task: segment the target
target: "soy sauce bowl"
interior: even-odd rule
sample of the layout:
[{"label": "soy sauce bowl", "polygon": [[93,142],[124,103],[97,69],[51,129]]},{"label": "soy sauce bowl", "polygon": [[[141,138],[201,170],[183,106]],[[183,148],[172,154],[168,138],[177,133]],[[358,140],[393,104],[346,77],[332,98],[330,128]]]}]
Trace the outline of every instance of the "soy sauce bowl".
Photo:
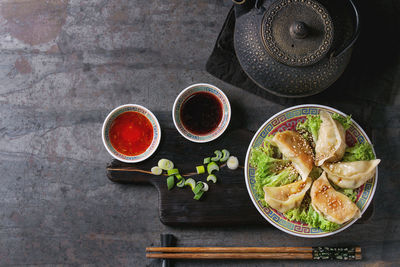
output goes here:
[{"label": "soy sauce bowl", "polygon": [[[172,111],[172,115],[174,124],[179,133],[185,138],[193,142],[202,143],[211,141],[219,137],[227,128],[229,124],[231,116],[231,107],[228,98],[220,89],[213,85],[205,83],[197,83],[199,84],[194,84],[182,90],[175,100]],[[189,129],[189,125],[185,125],[183,117],[186,114],[182,114],[183,108],[190,98],[200,93],[209,94],[219,102],[220,107],[219,107],[222,114],[220,119],[213,128],[206,132],[196,131]],[[197,111],[201,114],[206,115],[211,111],[206,108]]]},{"label": "soy sauce bowl", "polygon": [[[156,150],[160,142],[161,136],[161,129],[158,121],[154,114],[149,110],[141,105],[133,104],[127,104],[118,107],[111,111],[106,118],[103,124],[102,131],[102,137],[103,143],[106,149],[111,156],[120,161],[128,163],[134,163],[142,161],[146,159],[152,155]],[[144,116],[148,120],[151,125],[152,130],[153,134],[151,141],[149,145],[144,152],[136,155],[126,155],[122,153],[115,148],[113,146],[110,139],[110,130],[114,122],[118,117],[127,112],[136,112]]]}]

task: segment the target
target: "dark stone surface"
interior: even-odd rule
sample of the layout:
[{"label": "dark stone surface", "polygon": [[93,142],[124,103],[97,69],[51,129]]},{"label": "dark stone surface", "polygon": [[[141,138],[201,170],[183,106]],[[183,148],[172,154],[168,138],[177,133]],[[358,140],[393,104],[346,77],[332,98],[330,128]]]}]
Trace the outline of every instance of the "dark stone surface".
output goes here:
[{"label": "dark stone surface", "polygon": [[[319,246],[360,245],[363,249],[364,260],[353,265],[365,266],[400,265],[400,221],[399,206],[400,146],[400,59],[395,36],[399,28],[400,1],[358,1],[363,15],[363,32],[356,46],[351,63],[340,80],[325,92],[311,98],[279,101],[265,94],[252,93],[224,83],[205,72],[204,67],[231,4],[229,0],[179,1],[130,1],[29,0],[21,1],[5,0],[0,2],[0,260],[0,266],[106,265],[115,266],[159,266],[161,261],[145,259],[145,246],[159,245],[159,234],[167,232],[175,234],[180,246]],[[230,99],[234,110],[233,125],[254,130],[273,114],[294,104],[315,102],[329,105],[351,114],[368,133],[382,162],[379,168],[379,180],[374,202],[376,211],[369,223],[354,225],[335,236],[313,240],[294,237],[271,227],[243,227],[173,228],[165,226],[158,220],[157,193],[152,186],[130,186],[113,184],[106,177],[105,166],[112,159],[103,147],[100,132],[104,117],[116,106],[127,103],[143,104],[154,112],[163,127],[173,127],[171,112],[173,101],[181,89],[195,82],[209,82],[223,89]],[[179,261],[176,266],[230,265],[251,266],[270,264],[276,266],[297,265],[304,266],[317,265],[311,262],[267,261]]]}]

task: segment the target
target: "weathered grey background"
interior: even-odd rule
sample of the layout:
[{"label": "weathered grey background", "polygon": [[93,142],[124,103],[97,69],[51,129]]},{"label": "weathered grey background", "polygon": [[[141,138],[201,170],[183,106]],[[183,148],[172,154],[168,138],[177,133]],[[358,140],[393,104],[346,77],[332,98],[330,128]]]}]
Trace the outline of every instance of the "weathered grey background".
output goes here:
[{"label": "weathered grey background", "polygon": [[[283,105],[271,98],[252,94],[218,80],[205,72],[204,67],[231,4],[228,0],[180,1],[118,0],[1,0],[0,8],[0,266],[102,265],[123,266],[158,266],[161,261],[145,259],[144,247],[159,244],[159,233],[174,233],[179,238],[179,245],[222,246],[276,246],[361,245],[364,250],[364,260],[356,264],[369,266],[400,265],[400,216],[399,212],[400,142],[400,68],[398,46],[395,42],[399,33],[399,1],[358,1],[363,9],[364,28],[348,70],[338,83],[317,97],[288,101]],[[136,103],[146,106],[155,113],[163,127],[173,127],[170,111],[175,97],[184,87],[197,82],[207,82],[217,85],[225,91],[238,115],[232,123],[255,131],[271,115],[293,104],[316,102],[330,105],[352,115],[368,132],[382,161],[379,170],[379,185],[375,197],[375,214],[367,224],[357,225],[332,237],[314,240],[293,237],[272,227],[171,228],[159,223],[157,206],[157,192],[150,186],[130,186],[113,184],[105,177],[105,166],[111,159],[102,145],[100,129],[104,118],[114,107],[127,103]],[[287,261],[179,261],[176,266],[229,265],[251,266],[269,264],[278,266],[294,264]],[[307,267],[311,262],[294,262]]]}]

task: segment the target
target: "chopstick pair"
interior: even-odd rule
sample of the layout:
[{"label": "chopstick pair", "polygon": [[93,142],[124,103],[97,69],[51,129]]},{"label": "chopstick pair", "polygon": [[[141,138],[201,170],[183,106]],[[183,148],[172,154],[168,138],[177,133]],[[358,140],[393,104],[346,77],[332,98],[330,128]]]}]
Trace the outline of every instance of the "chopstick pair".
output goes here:
[{"label": "chopstick pair", "polygon": [[278,247],[147,247],[146,250],[146,257],[149,258],[176,259],[282,259],[321,260],[362,260],[361,247]]}]

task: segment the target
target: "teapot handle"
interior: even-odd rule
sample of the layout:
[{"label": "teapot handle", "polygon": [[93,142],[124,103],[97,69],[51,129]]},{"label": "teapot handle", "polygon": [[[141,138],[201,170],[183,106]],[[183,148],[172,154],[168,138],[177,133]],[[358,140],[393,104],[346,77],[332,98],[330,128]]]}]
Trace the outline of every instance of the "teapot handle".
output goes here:
[{"label": "teapot handle", "polygon": [[253,1],[245,0],[232,0],[232,1],[234,4],[235,10],[235,14],[236,18],[237,18],[253,9],[253,5],[254,3],[254,8],[257,9],[259,14],[263,14],[265,12],[265,8],[262,5],[264,0],[251,0]]},{"label": "teapot handle", "polygon": [[352,37],[348,43],[343,50],[339,52],[335,51],[332,52],[331,57],[338,57],[345,53],[347,50],[351,48],[358,38],[360,33],[360,26],[359,13],[357,8],[353,1],[354,0],[348,0],[352,7],[354,12],[356,23],[355,31]]},{"label": "teapot handle", "polygon": [[233,3],[239,5],[243,4],[247,1],[245,0],[232,0]]},{"label": "teapot handle", "polygon": [[[239,5],[245,4],[244,3],[248,0],[232,0],[233,3]],[[255,3],[256,8],[259,8],[261,6],[262,2],[262,0],[256,0],[256,5]]]}]

